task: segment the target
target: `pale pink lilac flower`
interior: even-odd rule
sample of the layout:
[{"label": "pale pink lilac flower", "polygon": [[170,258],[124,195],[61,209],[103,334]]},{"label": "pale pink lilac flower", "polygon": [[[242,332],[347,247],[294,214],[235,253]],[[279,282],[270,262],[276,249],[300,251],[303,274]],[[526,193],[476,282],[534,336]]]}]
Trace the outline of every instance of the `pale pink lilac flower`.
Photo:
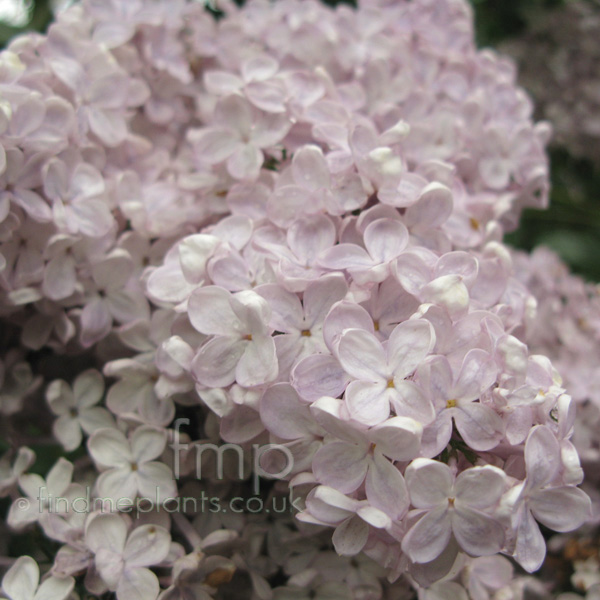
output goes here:
[{"label": "pale pink lilac flower", "polygon": [[286,115],[267,113],[253,109],[245,99],[236,95],[230,95],[218,102],[214,115],[215,126],[190,131],[189,138],[200,158],[210,164],[217,164],[225,160],[229,174],[236,179],[252,180],[257,178],[264,160],[263,149],[274,146],[285,136],[291,124]]},{"label": "pale pink lilac flower", "polygon": [[145,98],[143,93],[135,95],[135,82],[112,61],[110,53],[86,41],[70,38],[64,25],[53,29],[46,42],[43,50],[44,58],[54,73],[73,92],[77,109],[76,117],[80,135],[85,136],[91,134],[107,147],[114,147],[123,142],[128,134],[126,108],[129,102],[137,100],[137,105],[141,104]]},{"label": "pale pink lilac flower", "polygon": [[44,166],[44,191],[48,199],[52,201],[53,218],[62,233],[73,234],[81,233],[90,237],[100,237],[108,233],[114,222],[110,209],[103,195],[106,193],[105,184],[101,174],[94,166],[78,161],[74,156],[71,164],[56,158],[49,160]]},{"label": "pale pink lilac flower", "polygon": [[390,461],[407,461],[418,455],[422,430],[420,423],[408,417],[395,417],[368,429],[356,426],[345,420],[343,401],[324,397],[311,405],[311,410],[317,422],[334,437],[324,440],[323,446],[318,450],[313,459],[312,469],[316,480],[347,494],[356,491],[364,482],[366,497],[371,505],[383,511],[393,519],[401,518],[406,508],[408,500],[406,485],[400,472]]},{"label": "pale pink lilac flower", "polygon": [[420,249],[402,254],[395,263],[395,275],[405,290],[413,295],[423,302],[436,304],[445,308],[453,318],[464,315],[469,305],[469,288],[474,282],[478,268],[477,260],[465,252],[449,252],[438,258],[425,249]]},{"label": "pale pink lilac flower", "polygon": [[154,23],[158,24],[157,18],[159,13],[144,7],[144,3],[136,0],[132,2],[124,2],[120,0],[112,0],[108,2],[100,2],[96,0],[87,0],[86,9],[95,21],[93,36],[95,40],[111,48],[117,47],[126,42],[135,34],[136,28],[141,23],[149,24]]},{"label": "pale pink lilac flower", "polygon": [[336,241],[336,224],[329,216],[319,214],[314,216],[302,217],[294,221],[285,234],[280,230],[266,226],[257,230],[254,242],[260,250],[266,252],[266,260],[271,263],[278,281],[287,289],[294,292],[300,292],[305,290],[308,283],[325,273],[329,270],[320,264],[319,258],[322,253],[332,247]]},{"label": "pale pink lilac flower", "polygon": [[503,525],[492,514],[498,504],[505,487],[505,473],[494,466],[475,467],[465,470],[455,478],[447,465],[421,457],[412,462],[406,470],[406,479],[412,505],[423,515],[402,539],[402,548],[414,562],[423,563],[432,561],[442,553],[453,536],[466,553],[476,556],[493,555],[502,549],[505,537]]},{"label": "pale pink lilac flower", "polygon": [[4,188],[0,195],[0,201],[6,202],[6,200],[13,202],[27,213],[33,219],[37,222],[47,222],[52,220],[52,213],[49,204],[37,193],[32,190],[39,187],[42,181],[41,167],[48,156],[40,153],[29,156],[25,155],[19,150],[15,148],[10,150],[6,155],[7,168],[0,179],[0,185]]},{"label": "pale pink lilac flower", "polygon": [[197,600],[209,600],[213,597],[211,593],[232,578],[236,570],[235,564],[229,559],[216,555],[206,555],[200,549],[177,559],[173,566],[173,575],[174,583],[159,594],[159,600],[184,600],[191,597]]},{"label": "pale pink lilac flower", "polygon": [[450,363],[445,357],[439,356],[433,358],[419,367],[419,378],[435,403],[437,415],[436,422],[431,426],[432,438],[425,433],[424,450],[432,458],[442,451],[450,439],[454,422],[458,431],[470,447],[479,451],[489,450],[497,445],[504,436],[505,426],[500,415],[481,400],[484,395],[495,382],[497,375],[497,368],[491,356],[483,350],[474,348],[465,355],[456,377]]},{"label": "pale pink lilac flower", "polygon": [[[314,456],[321,446],[325,431],[312,415],[310,409],[298,396],[295,390],[288,383],[281,383],[270,386],[261,397],[259,407],[260,419],[268,431],[276,437],[277,443],[286,446],[291,453],[293,458],[292,473],[300,472],[312,468]],[[276,468],[271,472],[277,472]]]},{"label": "pale pink lilac flower", "polygon": [[415,383],[406,380],[414,371],[419,364],[431,351],[435,342],[435,335],[429,322],[422,320],[414,320],[399,324],[391,333],[384,346],[375,336],[364,330],[358,329],[349,329],[342,333],[338,348],[338,358],[341,366],[352,379],[345,391],[345,400],[350,416],[354,419],[367,425],[374,425],[382,422],[390,415],[390,406],[398,415],[413,418],[426,425],[432,422],[435,415],[431,401]]},{"label": "pale pink lilac flower", "polygon": [[242,62],[240,66],[241,76],[225,71],[211,70],[204,73],[204,84],[209,92],[218,96],[238,93],[244,96],[256,107],[266,112],[283,113],[286,109],[285,105],[287,90],[281,78],[277,76],[279,68],[278,61],[271,56],[264,54],[250,57]]},{"label": "pale pink lilac flower", "polygon": [[470,600],[464,587],[459,583],[451,581],[444,581],[436,583],[429,587],[419,590],[419,600]]},{"label": "pale pink lilac flower", "polygon": [[73,247],[79,241],[77,237],[66,234],[56,234],[49,239],[43,257],[48,261],[45,266],[42,285],[42,290],[47,298],[51,300],[62,300],[68,298],[74,294],[78,287],[77,274],[77,255]]},{"label": "pale pink lilac flower", "polygon": [[267,204],[267,213],[270,219],[279,226],[289,226],[301,215],[309,215],[325,212],[335,215],[342,214],[360,208],[366,201],[366,195],[359,180],[356,175],[334,176],[321,149],[313,145],[305,145],[295,153],[289,170],[282,173],[274,192]]},{"label": "pale pink lilac flower", "polygon": [[328,250],[318,259],[321,265],[332,270],[346,270],[356,282],[363,285],[370,282],[380,282],[386,279],[390,273],[391,264],[402,252],[408,243],[408,233],[406,228],[400,221],[389,219],[378,219],[367,226],[364,233],[364,242],[365,248],[354,244],[341,243]]},{"label": "pale pink lilac flower", "polygon": [[562,484],[560,473],[561,460],[559,443],[553,433],[545,426],[537,426],[531,430],[525,445],[525,462],[527,477],[524,481],[509,491],[505,500],[512,514],[513,526],[515,530],[514,553],[516,559],[523,568],[530,572],[537,570],[542,563],[546,553],[545,542],[536,520],[556,531],[571,531],[577,528],[589,517],[590,507],[590,499],[583,491],[576,487]]},{"label": "pale pink lilac flower", "polygon": [[275,284],[268,284],[255,288],[256,292],[268,301],[272,309],[270,325],[278,333],[274,339],[279,365],[279,376],[287,378],[293,365],[306,356],[327,352],[323,338],[323,322],[333,304],[345,297],[348,287],[342,275],[323,276],[308,284],[303,294],[302,301],[294,294]]},{"label": "pale pink lilac flower", "polygon": [[370,528],[383,529],[391,527],[391,519],[382,511],[372,506],[366,500],[360,501],[349,498],[340,492],[328,486],[319,486],[310,493],[306,501],[307,510],[300,513],[299,519],[311,523],[327,525],[335,528],[333,536],[333,543],[338,554],[352,556],[359,553],[364,547],[369,537]]},{"label": "pale pink lilac flower", "polygon": [[173,419],[175,411],[173,400],[168,397],[159,398],[156,389],[160,376],[153,356],[139,356],[135,359],[122,358],[107,363],[104,368],[104,375],[118,379],[109,389],[106,398],[106,405],[112,413],[123,418],[132,419],[147,425],[161,427],[165,426]]},{"label": "pale pink lilac flower", "polygon": [[148,316],[149,307],[145,298],[137,288],[127,285],[130,281],[133,269],[133,264],[129,255],[125,250],[116,249],[93,263],[91,267],[93,284],[80,315],[82,344],[87,348],[106,336],[112,328],[113,320],[124,323]]},{"label": "pale pink lilac flower", "polygon": [[210,387],[224,387],[236,381],[241,385],[249,386],[258,385],[274,380],[278,371],[275,346],[268,323],[271,310],[267,302],[253,291],[240,292],[233,295],[222,288],[211,286],[197,289],[191,296],[189,301],[190,319],[193,326],[200,332],[213,337],[201,347],[194,359],[192,369],[199,382]]},{"label": "pale pink lilac flower", "polygon": [[513,577],[514,571],[513,567],[509,560],[501,556],[497,555],[495,556],[485,556],[472,559],[465,568],[462,575],[463,582],[472,600],[489,600],[493,598],[492,594],[497,594],[509,585]]}]

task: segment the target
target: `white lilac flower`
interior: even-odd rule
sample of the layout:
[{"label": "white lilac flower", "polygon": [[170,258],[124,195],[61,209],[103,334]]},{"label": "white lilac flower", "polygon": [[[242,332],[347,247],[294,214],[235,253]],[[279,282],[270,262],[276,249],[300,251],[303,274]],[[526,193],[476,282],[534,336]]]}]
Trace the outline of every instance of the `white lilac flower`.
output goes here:
[{"label": "white lilac flower", "polygon": [[163,528],[155,525],[142,525],[128,533],[126,524],[122,518],[116,515],[101,514],[94,517],[87,526],[85,534],[86,545],[96,555],[94,560],[97,571],[109,590],[116,592],[118,600],[126,600],[130,598],[141,598],[153,600],[157,597],[160,590],[158,579],[147,567],[160,563],[167,557],[171,541],[169,533]]},{"label": "white lilac flower", "polygon": [[164,432],[148,426],[139,426],[131,435],[129,439],[117,428],[100,428],[88,439],[88,446],[91,456],[104,471],[98,478],[97,486],[100,497],[110,499],[117,504],[120,499],[126,503],[121,506],[125,507],[139,496],[153,503],[161,503],[177,494],[171,471],[166,464],[153,460],[159,457],[165,448],[166,438]]},{"label": "white lilac flower", "polygon": [[40,574],[38,565],[33,558],[26,556],[21,556],[6,573],[2,580],[2,591],[8,600],[43,600],[51,598],[55,600],[65,600],[70,596],[75,583],[72,577],[61,578],[54,576],[47,577],[40,583]]},{"label": "white lilac flower", "polygon": [[7,516],[7,524],[18,531],[37,522],[48,536],[61,539],[63,530],[70,527],[67,522],[73,517],[77,520],[80,515],[73,513],[73,500],[81,495],[83,488],[80,484],[72,482],[74,468],[73,464],[64,458],[60,458],[49,471],[45,479],[36,473],[24,473],[19,476],[17,483],[26,496],[14,499]]},{"label": "white lilac flower", "polygon": [[66,451],[71,451],[79,447],[83,438],[82,430],[88,435],[93,434],[96,429],[114,426],[114,421],[107,409],[97,406],[104,394],[104,381],[100,373],[94,370],[89,370],[79,375],[75,380],[72,390],[64,380],[55,380],[48,387],[46,391],[46,398],[54,414],[58,417],[53,426],[53,431],[56,437],[63,445]]},{"label": "white lilac flower", "polygon": [[6,453],[0,460],[0,496],[6,496],[12,489],[16,487],[19,477],[32,465],[35,460],[35,454],[30,448],[22,447],[18,451],[11,466],[11,453]]}]

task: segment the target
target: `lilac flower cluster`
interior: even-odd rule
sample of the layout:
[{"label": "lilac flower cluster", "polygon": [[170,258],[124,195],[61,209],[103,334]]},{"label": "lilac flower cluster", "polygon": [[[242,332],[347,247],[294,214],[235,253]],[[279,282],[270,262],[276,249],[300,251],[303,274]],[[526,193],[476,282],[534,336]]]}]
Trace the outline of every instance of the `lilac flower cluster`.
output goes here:
[{"label": "lilac flower cluster", "polygon": [[[0,306],[17,339],[1,361],[0,412],[9,418],[36,401],[42,378],[26,360],[26,353],[49,348],[67,365],[77,355],[85,367],[71,370],[69,380],[51,378],[44,399],[54,417],[52,433],[67,453],[83,449],[82,456],[59,459],[45,477],[29,472],[36,455],[24,443],[0,463],[0,491],[13,499],[6,523],[17,532],[36,526],[61,547],[39,588],[39,568],[31,556],[18,558],[1,582],[9,598],[68,598],[74,587],[96,595],[114,591],[118,600],[520,598],[535,584],[528,577],[513,577],[513,564],[502,553],[530,573],[542,565],[547,548],[538,524],[565,533],[579,527],[590,516],[590,499],[578,486],[584,477],[572,438],[575,407],[548,355],[550,352],[529,330],[536,308],[526,267],[501,242],[527,205],[542,208],[548,200],[546,123],[533,124],[529,98],[516,85],[513,63],[473,45],[472,16],[465,0],[364,1],[358,10],[308,1],[221,3],[226,18],[217,21],[197,2],[163,0],[87,0],[66,10],[46,34],[18,38],[0,55]],[[276,480],[246,505],[247,511],[218,509],[219,501],[249,496],[249,466],[239,482],[231,473],[234,463],[212,472],[198,449],[219,444],[241,449],[278,448],[262,455],[254,468]],[[251,510],[250,503],[290,500],[294,511]],[[202,500],[202,510],[188,510],[181,500]]]},{"label": "lilac flower cluster", "polygon": [[561,373],[573,399],[572,414],[570,418],[573,434],[571,439],[579,455],[585,474],[584,490],[592,497],[593,514],[584,527],[580,529],[576,537],[557,536],[550,541],[550,546],[555,553],[562,553],[573,564],[572,585],[583,592],[592,600],[600,595],[600,561],[596,550],[599,533],[600,497],[598,493],[600,458],[600,383],[597,362],[600,351],[600,288],[569,273],[568,269],[555,254],[545,248],[538,248],[529,256],[519,253],[514,254],[516,276],[535,294],[537,301],[537,313],[526,322],[526,339],[533,350],[548,355]]},{"label": "lilac flower cluster", "polygon": [[600,83],[597,66],[600,55],[597,39],[600,28],[600,7],[597,2],[573,1],[538,16],[531,22],[527,33],[502,44],[501,49],[519,62],[520,81],[532,95],[539,113],[552,122],[555,132],[554,141],[566,147],[573,155],[586,158],[597,163],[600,158]]}]

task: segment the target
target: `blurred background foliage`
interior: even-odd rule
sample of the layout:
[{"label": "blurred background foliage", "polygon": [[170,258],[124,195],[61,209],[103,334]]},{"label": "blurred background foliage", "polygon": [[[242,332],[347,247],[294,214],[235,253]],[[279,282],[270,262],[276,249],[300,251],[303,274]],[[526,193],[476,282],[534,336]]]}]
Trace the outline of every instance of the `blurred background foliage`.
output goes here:
[{"label": "blurred background foliage", "polygon": [[[525,210],[519,229],[508,236],[508,242],[519,248],[529,250],[541,244],[551,247],[569,264],[574,271],[593,281],[600,281],[600,158],[592,159],[573,155],[565,147],[555,144],[551,150],[552,191],[550,209],[546,211]],[[600,12],[600,0],[470,0],[475,11],[477,43],[481,47],[496,47],[507,41],[524,37],[553,11],[562,9],[567,3],[576,1],[589,4],[592,10]],[[45,31],[52,18],[53,11],[62,0],[0,0],[0,47],[4,47],[13,36],[28,30]],[[562,43],[575,46],[579,43],[576,35]],[[335,4],[341,0],[324,0],[329,4]],[[600,63],[596,77],[600,86]],[[343,0],[347,3],[354,4],[353,0]],[[600,44],[600,37],[595,43]]]}]

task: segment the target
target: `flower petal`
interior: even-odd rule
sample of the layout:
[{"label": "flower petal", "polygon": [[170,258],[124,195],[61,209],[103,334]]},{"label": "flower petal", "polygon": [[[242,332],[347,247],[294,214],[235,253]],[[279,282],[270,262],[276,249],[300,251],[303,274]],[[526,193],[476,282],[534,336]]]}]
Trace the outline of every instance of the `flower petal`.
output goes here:
[{"label": "flower petal", "polygon": [[337,527],[333,534],[332,539],[336,552],[342,556],[353,556],[359,553],[364,547],[367,541],[369,533],[369,525],[358,516],[353,516],[342,523]]},{"label": "flower petal", "polygon": [[80,446],[82,441],[82,435],[81,428],[77,419],[72,417],[68,413],[58,418],[53,424],[53,433],[58,440],[63,446],[67,452],[71,452]]},{"label": "flower petal", "polygon": [[255,336],[254,339],[247,344],[245,350],[238,363],[235,372],[236,380],[240,386],[251,387],[263,384],[274,380],[277,376],[279,370],[275,345],[273,338],[270,336]]},{"label": "flower petal", "polygon": [[504,543],[504,529],[498,521],[487,515],[463,505],[457,499],[452,520],[452,528],[456,539],[463,550],[472,555],[477,556],[493,555],[500,551]]},{"label": "flower petal", "polygon": [[119,580],[116,590],[117,600],[155,600],[160,590],[159,582],[157,577],[151,570],[144,568],[134,568],[132,569],[126,569]]},{"label": "flower petal", "polygon": [[177,487],[171,469],[164,463],[153,461],[145,463],[139,467],[137,474],[137,484],[140,496],[149,500],[154,504],[162,504],[168,499],[177,496]]},{"label": "flower petal", "polygon": [[258,178],[264,158],[262,151],[252,144],[240,144],[229,158],[227,162],[227,169],[230,175],[236,179],[243,180],[254,180]]},{"label": "flower petal", "polygon": [[539,569],[545,559],[546,551],[546,544],[543,536],[534,518],[531,513],[527,508],[523,508],[517,531],[517,537],[515,551],[514,555],[516,560],[526,571],[530,573]]},{"label": "flower petal", "polygon": [[61,577],[51,576],[43,581],[37,591],[34,597],[34,600],[66,600],[70,595],[74,587],[75,580],[71,577]]},{"label": "flower petal", "polygon": [[104,392],[104,380],[101,374],[94,369],[90,369],[80,374],[75,380],[73,387],[73,392],[79,408],[87,408],[99,402]]},{"label": "flower petal", "polygon": [[300,399],[296,391],[289,384],[281,383],[270,386],[263,395],[260,401],[260,414],[262,422],[270,432],[284,439],[292,440],[308,436],[315,427],[314,419],[308,407]]},{"label": "flower petal", "polygon": [[171,537],[167,530],[162,527],[150,524],[140,526],[133,530],[126,542],[123,554],[128,569],[132,567],[145,567],[163,562],[170,550]]},{"label": "flower petal", "polygon": [[138,465],[152,460],[160,455],[164,450],[166,443],[166,436],[164,431],[160,431],[151,427],[142,426],[137,428],[131,436],[131,450],[132,456]]},{"label": "flower petal", "polygon": [[190,130],[188,137],[193,146],[195,151],[200,159],[205,161],[210,164],[216,164],[226,159],[231,156],[239,144],[239,138],[228,129],[224,128],[209,127],[201,130]]},{"label": "flower petal", "polygon": [[422,425],[413,419],[405,417],[393,417],[374,427],[369,430],[368,436],[372,443],[376,444],[378,450],[384,455],[394,460],[407,461],[412,459],[418,456],[420,448],[420,442],[423,429]]},{"label": "flower petal", "polygon": [[338,347],[338,357],[341,365],[351,377],[369,382],[386,382],[389,377],[385,352],[380,341],[373,334],[361,329],[347,329],[341,336]]},{"label": "flower petal", "polygon": [[441,504],[445,504],[447,498],[451,496],[453,483],[453,478],[449,467],[442,463],[428,459],[422,458],[417,458],[407,468],[405,472],[405,476],[410,494],[412,504],[417,508],[431,508]]},{"label": "flower petal", "polygon": [[341,367],[338,362],[333,356],[325,355],[313,355],[307,357],[296,364],[291,373],[291,383],[305,401],[312,402],[324,396],[336,398],[342,394],[350,378]]},{"label": "flower petal", "polygon": [[405,481],[398,469],[394,466],[376,449],[373,458],[370,462],[365,483],[366,496],[370,504],[382,511],[395,521],[401,519],[409,508],[409,496]]},{"label": "flower petal", "polygon": [[346,389],[345,396],[346,404],[350,417],[354,420],[365,425],[376,425],[384,421],[390,415],[390,407],[389,394],[386,393],[385,385],[381,383],[372,383],[368,381],[352,381]]},{"label": "flower petal", "polygon": [[6,573],[2,581],[2,590],[13,600],[32,600],[38,585],[39,579],[39,568],[35,560],[29,556],[20,556]]},{"label": "flower petal", "polygon": [[296,152],[292,161],[292,171],[295,182],[299,185],[308,190],[313,191],[329,188],[330,182],[330,175],[327,163],[320,148],[313,145],[306,145]]},{"label": "flower petal", "polygon": [[416,368],[433,349],[435,342],[435,334],[431,323],[423,319],[416,319],[403,322],[396,326],[389,337],[387,350],[389,363],[396,378],[403,379],[412,373]]},{"label": "flower petal", "polygon": [[554,434],[547,428],[543,426],[537,426],[532,429],[528,436],[525,447],[525,458],[527,473],[527,486],[533,488],[540,488],[552,481],[560,467],[560,446]]},{"label": "flower petal", "polygon": [[95,462],[105,467],[117,467],[129,465],[132,461],[132,457],[129,444],[122,432],[117,429],[106,429],[99,430],[92,435],[88,441],[88,448],[91,455]]},{"label": "flower petal", "polygon": [[473,508],[480,509],[495,505],[504,491],[506,478],[505,474],[501,469],[487,464],[486,466],[470,468],[465,470],[458,475],[455,485],[455,492],[456,496],[460,501],[461,505],[465,504]]},{"label": "flower petal", "polygon": [[569,486],[562,487],[540,490],[532,496],[529,505],[532,513],[537,520],[548,527],[559,532],[566,532],[574,530],[581,526],[591,515],[591,501],[585,492],[578,488]]},{"label": "flower petal", "polygon": [[124,520],[119,516],[111,514],[99,514],[93,518],[86,528],[85,535],[85,541],[86,545],[93,553],[97,553],[101,548],[107,549],[119,554],[124,550],[127,534],[127,527]]},{"label": "flower petal", "polygon": [[354,269],[368,269],[374,266],[374,263],[365,249],[355,244],[349,243],[341,243],[325,251],[319,258],[319,264],[329,269],[335,270]]},{"label": "flower petal", "polygon": [[343,400],[331,397],[323,396],[310,405],[310,410],[313,415],[315,420],[328,432],[339,439],[358,445],[368,445],[366,431],[361,431],[356,423],[349,422],[345,407]]},{"label": "flower petal", "polygon": [[408,531],[402,541],[402,549],[414,563],[426,563],[432,561],[440,555],[449,543],[452,531],[451,522],[447,504],[439,506],[426,514]]},{"label": "flower petal", "polygon": [[408,243],[409,236],[408,231],[402,222],[394,219],[386,218],[372,221],[366,228],[364,234],[364,242],[367,250],[374,262],[379,264],[388,262],[398,257],[405,248]]},{"label": "flower petal", "polygon": [[402,380],[398,382],[395,377],[394,382],[394,388],[389,390],[390,394],[390,400],[397,415],[414,419],[425,426],[431,424],[435,419],[435,411],[432,402],[424,393],[418,385],[411,381]]},{"label": "flower petal", "polygon": [[123,506],[119,503],[123,502],[129,506],[138,495],[137,477],[132,471],[130,465],[111,469],[100,474],[96,482],[96,486],[98,491],[98,496],[109,501],[110,510],[117,510]]},{"label": "flower petal", "polygon": [[486,451],[495,447],[503,437],[505,432],[505,426],[503,420],[494,410],[487,406],[476,402],[474,402],[458,408],[452,411],[457,428],[469,446],[478,451]]},{"label": "flower petal", "polygon": [[317,480],[344,493],[350,493],[357,489],[363,482],[367,473],[368,464],[367,457],[367,448],[341,441],[337,441],[323,445],[315,455],[313,461],[313,471]]},{"label": "flower petal", "polygon": [[243,325],[231,307],[231,294],[226,290],[217,286],[208,286],[196,289],[191,295],[188,304],[188,314],[191,323],[196,330],[207,335],[233,336],[242,334]]},{"label": "flower petal", "polygon": [[236,379],[236,368],[245,351],[245,347],[248,342],[241,342],[236,338],[222,336],[214,338],[202,346],[192,363],[192,372],[199,382],[208,387],[225,387],[233,383]]}]

